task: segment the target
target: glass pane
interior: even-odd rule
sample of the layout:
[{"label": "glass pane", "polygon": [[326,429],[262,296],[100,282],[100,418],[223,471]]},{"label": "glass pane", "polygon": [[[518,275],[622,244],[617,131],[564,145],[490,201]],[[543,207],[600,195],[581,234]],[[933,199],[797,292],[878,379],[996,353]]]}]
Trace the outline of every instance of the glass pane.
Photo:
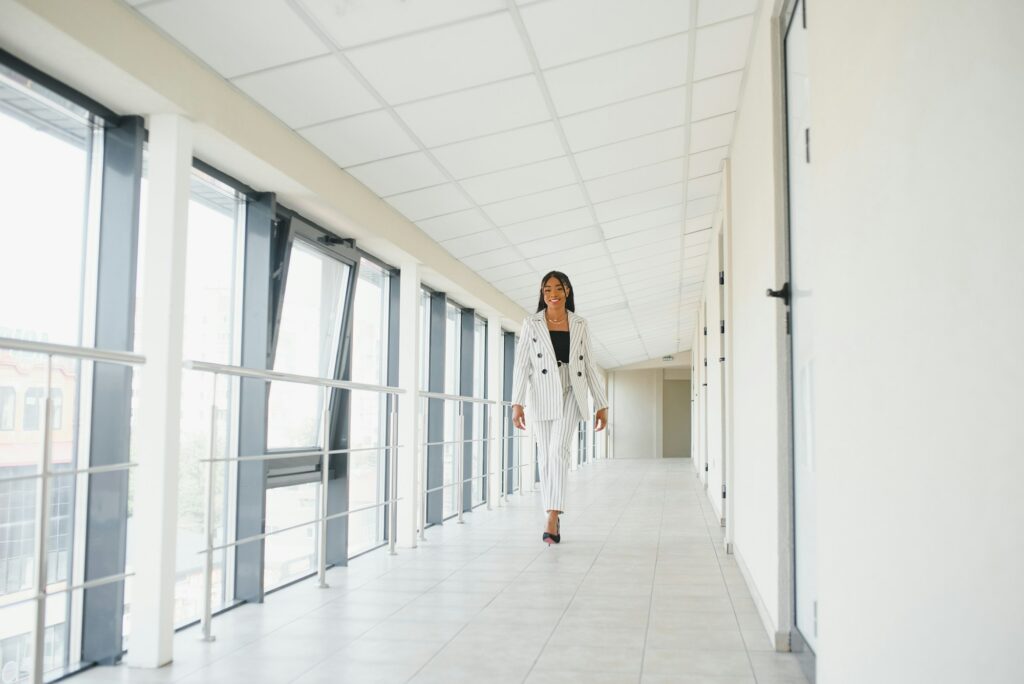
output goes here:
[{"label": "glass pane", "polygon": [[[343,309],[348,283],[350,267],[301,240],[296,240],[292,246],[274,366],[275,370],[310,376],[335,377]],[[320,443],[323,391],[317,386],[275,382],[270,389],[267,443],[270,449],[314,447]]]},{"label": "glass pane", "polygon": [[[90,188],[97,179],[92,159],[102,153],[101,138],[86,113],[5,68],[0,66],[0,183],[3,194],[3,218],[0,230],[0,336],[75,345],[83,341],[83,328],[92,314],[82,306],[87,290],[87,276],[96,266],[90,259]],[[39,503],[37,479],[8,481],[16,477],[40,472],[47,393],[46,356],[0,349],[0,595],[5,602],[31,597],[37,570],[34,544]],[[50,424],[53,470],[74,470],[82,459],[78,451],[79,397],[90,390],[83,377],[83,364],[69,359],[53,359]],[[76,479],[65,475],[50,479],[45,565],[47,590],[62,590],[71,579]],[[34,603],[0,609],[0,681],[15,681],[30,676]],[[59,593],[47,601],[44,668],[51,677],[60,674],[67,663],[68,630],[73,619],[67,595]]]},{"label": "glass pane", "polygon": [[[486,472],[487,444],[482,441],[486,435],[487,408],[483,405],[475,405],[473,413],[473,468],[472,499],[474,504],[482,503],[485,498],[484,480],[479,477]],[[474,370],[473,377],[474,383],[473,396],[480,398],[486,398],[486,341],[487,323],[481,319],[477,317],[474,324]]]},{"label": "glass pane", "polygon": [[[314,572],[316,568],[316,554],[318,542],[318,524],[311,523],[286,532],[269,536],[266,541],[264,579],[266,588],[271,589]],[[321,484],[317,482],[271,489],[266,492],[266,529],[268,533],[314,520],[319,514],[319,497]]]},{"label": "glass pane", "polygon": [[[239,293],[236,285],[238,274],[236,256],[244,228],[242,198],[231,189],[203,174],[194,171],[189,206],[188,245],[186,267],[186,306],[183,332],[184,358],[229,364],[237,362],[234,314]],[[233,382],[224,377],[217,380],[217,408],[213,409],[214,381],[212,374],[187,371],[182,376],[181,433],[179,472],[179,506],[176,559],[175,624],[183,624],[199,618],[202,610],[205,534],[207,460],[211,454],[211,409],[216,411],[216,443],[213,454],[217,459],[231,456]],[[227,542],[227,488],[232,469],[228,463],[216,463],[214,469],[214,517],[215,545]],[[227,595],[227,550],[215,553],[213,571],[213,605],[215,610],[223,606]]]},{"label": "glass pane", "polygon": [[[352,380],[359,382],[386,385],[387,375],[389,289],[390,275],[374,264],[364,260],[361,265],[355,293],[352,351]],[[355,449],[380,447],[386,444],[387,410],[386,395],[365,391],[353,391],[351,397],[350,445]],[[349,507],[353,509],[383,502],[386,452],[382,451],[356,451],[349,455]],[[349,518],[348,554],[355,555],[384,541],[383,510],[378,508],[352,514]]]}]

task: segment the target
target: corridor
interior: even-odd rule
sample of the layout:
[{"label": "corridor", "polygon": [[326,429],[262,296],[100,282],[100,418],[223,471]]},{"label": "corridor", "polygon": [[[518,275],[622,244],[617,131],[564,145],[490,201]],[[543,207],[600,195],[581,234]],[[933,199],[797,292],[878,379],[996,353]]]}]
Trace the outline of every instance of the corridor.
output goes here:
[{"label": "corridor", "polygon": [[329,571],[329,590],[319,590],[313,578],[271,594],[265,605],[245,605],[214,619],[215,643],[199,642],[197,626],[182,631],[176,636],[174,664],[157,670],[97,667],[74,678],[77,683],[140,682],[231,683],[256,681],[312,684],[346,682],[429,682],[548,683],[798,684],[806,682],[793,655],[773,652],[735,560],[721,551],[721,531],[689,459],[598,461],[570,474],[569,512],[563,516],[561,545],[545,549],[540,540],[539,494],[512,495],[504,506],[467,515],[463,526],[452,520],[428,530],[426,543],[390,558],[385,548],[354,559],[349,567]]}]

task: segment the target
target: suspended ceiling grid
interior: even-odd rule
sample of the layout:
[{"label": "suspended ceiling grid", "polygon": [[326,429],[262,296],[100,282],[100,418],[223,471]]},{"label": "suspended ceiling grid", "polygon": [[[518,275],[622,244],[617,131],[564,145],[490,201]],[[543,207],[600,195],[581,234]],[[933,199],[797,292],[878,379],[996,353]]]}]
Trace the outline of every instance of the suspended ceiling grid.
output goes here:
[{"label": "suspended ceiling grid", "polygon": [[535,310],[540,277],[552,268],[567,272],[576,288],[578,312],[589,318],[600,364],[609,369],[689,349],[705,270],[712,215],[720,201],[721,165],[731,140],[757,0],[183,0],[129,1],[137,11],[300,134],[526,310]]}]

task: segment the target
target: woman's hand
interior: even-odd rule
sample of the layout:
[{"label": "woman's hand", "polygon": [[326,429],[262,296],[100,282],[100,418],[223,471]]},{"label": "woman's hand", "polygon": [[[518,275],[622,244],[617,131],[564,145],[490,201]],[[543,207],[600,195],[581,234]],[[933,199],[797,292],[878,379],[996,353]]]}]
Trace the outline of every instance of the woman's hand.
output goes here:
[{"label": "woman's hand", "polygon": [[515,428],[522,430],[526,430],[526,425],[524,407],[517,404],[512,406],[512,421]]},{"label": "woman's hand", "polygon": [[595,419],[595,431],[599,432],[604,429],[607,425],[607,408],[602,408],[596,412]]}]

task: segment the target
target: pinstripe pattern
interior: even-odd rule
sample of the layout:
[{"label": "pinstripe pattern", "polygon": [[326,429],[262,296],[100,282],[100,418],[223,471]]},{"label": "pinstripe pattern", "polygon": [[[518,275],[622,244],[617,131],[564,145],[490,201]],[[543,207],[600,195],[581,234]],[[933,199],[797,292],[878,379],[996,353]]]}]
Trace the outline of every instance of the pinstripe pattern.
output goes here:
[{"label": "pinstripe pattern", "polygon": [[560,366],[558,375],[565,388],[562,398],[562,413],[560,418],[553,420],[538,420],[533,423],[539,450],[538,459],[544,511],[565,511],[566,484],[570,458],[570,447],[577,434],[578,425],[582,418],[574,393],[571,388],[570,373],[572,372],[568,366]]},{"label": "pinstripe pattern", "polygon": [[[514,368],[512,402],[529,408],[528,418],[536,421],[555,420],[563,414],[563,392],[556,358],[545,319],[545,310],[524,319],[517,346]],[[602,382],[593,359],[589,330],[584,318],[568,311],[569,318],[570,352],[568,371],[569,382],[580,416],[587,415],[587,391],[593,395],[596,409],[608,407]]]}]

